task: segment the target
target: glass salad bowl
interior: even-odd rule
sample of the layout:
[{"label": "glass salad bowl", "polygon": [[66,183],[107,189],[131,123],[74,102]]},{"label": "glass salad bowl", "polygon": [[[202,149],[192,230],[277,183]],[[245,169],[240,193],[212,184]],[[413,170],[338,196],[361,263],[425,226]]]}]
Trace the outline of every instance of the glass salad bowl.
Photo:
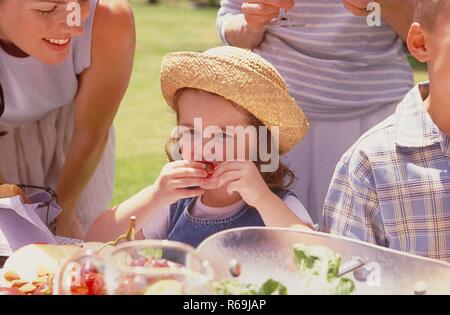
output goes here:
[{"label": "glass salad bowl", "polygon": [[211,282],[214,276],[213,270],[207,261],[202,259],[192,247],[178,242],[166,241],[145,240],[125,243],[119,246],[109,255],[105,270],[105,276],[107,291],[109,295],[204,295],[212,293]]}]

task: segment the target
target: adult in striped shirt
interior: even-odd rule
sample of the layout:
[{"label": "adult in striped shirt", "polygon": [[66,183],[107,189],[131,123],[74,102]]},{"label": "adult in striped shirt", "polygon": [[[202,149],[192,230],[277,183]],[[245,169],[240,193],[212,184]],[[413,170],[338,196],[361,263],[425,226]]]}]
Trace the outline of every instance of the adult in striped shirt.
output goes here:
[{"label": "adult in striped shirt", "polygon": [[[370,27],[365,16],[368,0],[292,0],[222,0],[217,21],[217,26],[223,42],[230,45],[251,49],[271,62],[283,76],[288,84],[291,94],[304,110],[310,121],[310,130],[305,140],[289,153],[286,160],[299,179],[294,190],[311,215],[315,222],[322,222],[323,204],[335,166],[344,152],[367,130],[393,113],[396,105],[413,86],[412,72],[407,60],[403,42],[412,21],[416,0],[399,0],[379,1],[383,18],[381,26]],[[287,9],[288,21],[279,21],[280,9]]]}]

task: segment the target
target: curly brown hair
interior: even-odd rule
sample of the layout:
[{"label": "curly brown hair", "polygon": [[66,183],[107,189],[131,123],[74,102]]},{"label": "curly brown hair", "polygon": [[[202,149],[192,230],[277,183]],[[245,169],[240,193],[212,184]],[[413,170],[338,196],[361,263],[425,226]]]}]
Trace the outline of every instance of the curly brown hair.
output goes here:
[{"label": "curly brown hair", "polygon": [[[270,189],[288,189],[292,188],[295,183],[297,179],[294,173],[285,165],[280,161],[277,170],[273,172],[261,172],[261,167],[259,167],[263,164],[258,153],[258,159],[255,163],[260,171],[261,175],[263,179]],[[231,102],[233,105],[247,116],[249,120],[251,125],[257,127],[266,127],[266,125],[252,114],[248,111],[237,104]],[[174,160],[169,146],[174,144],[174,139],[171,138],[166,144],[165,149],[166,154],[170,162]],[[180,96],[184,91],[189,90],[197,90],[190,88],[185,88],[178,91],[175,98],[175,107],[177,107],[177,102]],[[267,143],[272,143],[272,135],[269,129],[267,129]],[[175,108],[177,119],[177,124],[179,121],[179,113],[177,108]],[[220,96],[219,95],[209,92],[210,94]],[[259,132],[260,128],[257,128],[258,132]],[[259,141],[259,134],[258,135],[258,143]]]}]

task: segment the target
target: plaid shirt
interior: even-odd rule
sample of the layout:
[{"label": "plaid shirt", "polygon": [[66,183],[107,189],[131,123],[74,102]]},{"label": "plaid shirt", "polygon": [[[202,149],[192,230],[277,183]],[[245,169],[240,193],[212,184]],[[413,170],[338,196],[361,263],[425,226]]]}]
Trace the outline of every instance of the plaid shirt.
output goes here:
[{"label": "plaid shirt", "polygon": [[395,114],[366,133],[342,158],[336,168],[324,206],[324,226],[325,232],[337,234],[414,254],[450,262],[450,138],[438,129],[429,116],[424,101],[429,93],[429,85],[425,83],[415,87],[398,106]]}]

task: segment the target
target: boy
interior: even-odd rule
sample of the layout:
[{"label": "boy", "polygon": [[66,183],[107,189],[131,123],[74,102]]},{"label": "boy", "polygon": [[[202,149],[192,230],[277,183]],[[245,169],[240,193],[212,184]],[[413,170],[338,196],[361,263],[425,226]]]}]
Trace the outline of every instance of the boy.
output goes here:
[{"label": "boy", "polygon": [[450,0],[419,0],[415,20],[410,29],[407,40],[409,50],[420,62],[428,62],[430,82],[420,84],[410,91],[398,107],[395,114],[368,132],[343,156],[336,169],[324,206],[324,231],[350,237],[398,250],[445,261],[450,261]]}]

